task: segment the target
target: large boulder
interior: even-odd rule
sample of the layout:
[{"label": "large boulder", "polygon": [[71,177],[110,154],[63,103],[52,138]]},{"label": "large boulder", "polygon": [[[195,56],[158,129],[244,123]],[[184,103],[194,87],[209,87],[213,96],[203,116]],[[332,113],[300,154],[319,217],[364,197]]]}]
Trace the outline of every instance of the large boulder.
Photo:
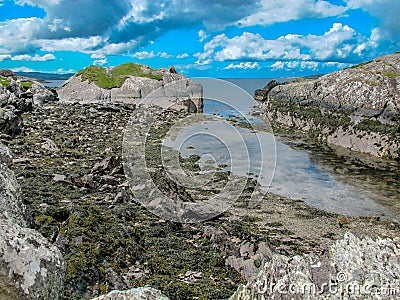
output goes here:
[{"label": "large boulder", "polygon": [[9,151],[4,145],[0,144],[0,204],[1,208],[0,215],[0,299],[4,300],[25,299],[62,299],[64,274],[65,276],[66,266],[60,251],[35,230],[28,228],[27,216],[28,216],[26,208],[22,200],[18,184],[13,173],[9,168],[12,161],[11,155]]},{"label": "large boulder", "polygon": [[[202,89],[201,85],[197,84],[182,74],[178,74],[174,68],[153,70],[146,66],[141,66],[141,72],[143,76],[127,75],[121,86],[110,88],[103,88],[98,86],[95,81],[85,80],[81,72],[79,72],[66,81],[57,91],[59,100],[62,102],[72,103],[76,102],[83,103],[102,103],[117,102],[138,103],[147,96],[157,90],[156,94],[160,101],[167,100],[171,102],[186,102],[186,109],[191,112],[201,111],[203,106],[202,97]],[[112,69],[107,69],[106,72],[109,77],[112,72]]]},{"label": "large boulder", "polygon": [[308,255],[289,257],[278,254],[274,255],[270,261],[265,264],[263,270],[245,286],[240,286],[237,291],[230,300],[259,299],[394,299],[399,296],[400,260],[400,239],[393,240],[389,239],[379,239],[375,241],[369,238],[360,239],[350,233],[346,233],[343,239],[339,240],[321,256]]},{"label": "large boulder", "polygon": [[93,300],[168,300],[167,296],[163,296],[161,292],[157,290],[150,287],[138,287],[140,288],[136,288],[128,290],[120,291],[118,290],[112,291],[106,295],[103,295],[99,297],[92,299]]}]

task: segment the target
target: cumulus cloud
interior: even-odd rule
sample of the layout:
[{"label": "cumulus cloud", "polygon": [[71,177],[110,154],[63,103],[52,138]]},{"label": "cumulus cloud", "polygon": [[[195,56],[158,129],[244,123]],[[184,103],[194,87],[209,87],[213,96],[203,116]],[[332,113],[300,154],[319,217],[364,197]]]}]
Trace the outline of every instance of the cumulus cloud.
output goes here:
[{"label": "cumulus cloud", "polygon": [[180,54],[176,56],[176,58],[181,59],[183,59],[189,57],[189,54],[187,53],[182,53],[184,54]]},{"label": "cumulus cloud", "polygon": [[106,58],[102,59],[99,59],[94,61],[93,64],[96,65],[104,65],[108,63],[106,62],[108,62]]},{"label": "cumulus cloud", "polygon": [[139,59],[148,59],[156,57],[166,58],[170,58],[174,57],[172,55],[165,52],[160,52],[154,53],[154,51],[149,51],[151,52],[145,51],[140,51],[142,52],[137,52],[131,55],[131,57]]},{"label": "cumulus cloud", "polygon": [[237,22],[237,25],[243,26],[262,25],[270,25],[275,23],[308,18],[321,18],[341,15],[347,10],[346,6],[335,5],[323,0],[289,0],[285,1],[277,0],[261,0],[259,3],[259,9],[253,14],[242,19]]},{"label": "cumulus cloud", "polygon": [[6,60],[10,60],[11,59],[11,55],[7,54],[0,54],[0,62]]},{"label": "cumulus cloud", "polygon": [[310,71],[315,71],[320,69],[321,68],[327,67],[337,69],[342,69],[342,68],[350,66],[350,64],[333,62],[327,62],[305,61],[275,61],[277,62],[273,63],[270,67],[272,71],[278,71],[282,70],[289,71],[293,70]]},{"label": "cumulus cloud", "polygon": [[258,62],[252,62],[254,63],[248,62],[241,62],[238,64],[234,64],[232,63],[228,65],[228,66],[223,69],[225,69],[229,70],[230,69],[260,69]]},{"label": "cumulus cloud", "polygon": [[[282,36],[275,40],[269,40],[258,34],[248,32],[244,32],[242,35],[229,38],[224,34],[218,35],[204,45],[204,51],[195,55],[198,59],[198,64],[204,64],[213,60],[222,61],[236,60],[271,61],[285,60],[322,61],[336,61],[349,62],[358,60],[363,52],[367,51],[372,47],[367,37],[362,36],[349,26],[339,23],[335,23],[331,28],[322,35],[298,35],[290,34]],[[364,41],[364,49],[358,48]]]},{"label": "cumulus cloud", "polygon": [[47,61],[54,60],[57,58],[52,54],[46,54],[42,56],[35,54],[34,56],[26,55],[28,54],[24,54],[22,55],[18,55],[11,58],[11,60],[18,61]]},{"label": "cumulus cloud", "polygon": [[199,41],[202,42],[210,36],[202,29],[198,31]]}]

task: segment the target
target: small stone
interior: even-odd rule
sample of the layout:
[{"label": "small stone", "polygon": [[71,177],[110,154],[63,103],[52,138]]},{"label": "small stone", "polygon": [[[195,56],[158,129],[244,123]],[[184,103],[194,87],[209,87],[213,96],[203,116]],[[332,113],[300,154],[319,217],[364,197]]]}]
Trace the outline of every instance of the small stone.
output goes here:
[{"label": "small stone", "polygon": [[115,197],[113,202],[116,203],[128,203],[130,201],[130,197],[128,193],[124,190],[121,190]]},{"label": "small stone", "polygon": [[46,141],[42,143],[41,147],[46,150],[52,152],[58,152],[59,150],[59,149],[55,143],[50,139],[48,139],[48,138],[44,140]]}]

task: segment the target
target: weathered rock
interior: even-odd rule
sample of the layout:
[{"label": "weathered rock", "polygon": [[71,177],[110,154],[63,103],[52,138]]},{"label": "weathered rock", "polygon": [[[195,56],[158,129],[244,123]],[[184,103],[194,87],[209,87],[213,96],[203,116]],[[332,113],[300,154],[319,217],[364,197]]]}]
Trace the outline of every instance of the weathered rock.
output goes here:
[{"label": "weathered rock", "polygon": [[1,144],[0,159],[0,205],[2,209],[0,212],[0,298],[5,300],[10,299],[61,299],[63,290],[63,283],[66,267],[62,256],[59,250],[48,242],[43,236],[34,230],[28,228],[27,213],[25,206],[22,201],[18,184],[13,173],[8,167],[11,162],[11,157],[9,151]]},{"label": "weathered rock", "polygon": [[[162,76],[162,80],[153,79],[148,77],[128,76],[127,77],[121,87],[107,89],[101,88],[94,82],[90,82],[82,79],[82,75],[76,74],[67,81],[57,90],[59,99],[63,102],[96,103],[124,102],[133,103],[139,103],[142,99],[151,94],[155,101],[164,103],[167,101],[176,103],[181,101],[182,105],[178,108],[183,108],[190,112],[202,111],[203,104],[202,101],[202,87],[185,76],[177,73],[173,70],[162,69],[152,70],[148,67],[142,66],[142,73]],[[157,90],[156,94],[152,93]],[[180,84],[176,84],[179,80]]]},{"label": "weathered rock", "polygon": [[168,300],[168,298],[162,295],[163,294],[159,291],[150,287],[139,287],[141,288],[136,288],[128,290],[122,291],[115,290],[105,295],[92,299],[93,300]]},{"label": "weathered rock", "polygon": [[246,286],[241,286],[231,298],[232,300],[251,299],[375,299],[379,295],[383,299],[393,299],[399,295],[400,255],[400,239],[393,240],[389,239],[379,239],[375,241],[369,238],[359,239],[350,233],[346,233],[343,239],[336,242],[329,250],[319,257],[312,254],[300,256],[288,257],[277,254],[273,255],[271,261],[265,263],[264,268],[255,279],[251,280]]},{"label": "weathered rock", "polygon": [[36,105],[42,105],[46,103],[51,102],[56,100],[56,98],[52,92],[46,88],[40,83],[35,81],[30,89],[31,94],[32,92],[33,103]]},{"label": "weathered rock", "polygon": [[269,119],[289,127],[293,127],[311,133],[323,142],[380,157],[399,159],[400,133],[400,52],[378,58],[370,62],[329,74],[323,76],[314,81],[302,80],[276,86],[269,90],[266,88],[256,91],[255,98],[262,100],[271,100],[264,104]]},{"label": "weathered rock", "polygon": [[15,80],[17,79],[17,76],[13,71],[4,69],[0,69],[0,76],[5,77],[9,77]]},{"label": "weathered rock", "polygon": [[272,89],[280,84],[279,83],[279,82],[275,80],[273,80],[269,82],[264,88],[256,90],[254,95],[254,99],[258,101],[264,101],[268,99],[268,95],[271,90]]}]

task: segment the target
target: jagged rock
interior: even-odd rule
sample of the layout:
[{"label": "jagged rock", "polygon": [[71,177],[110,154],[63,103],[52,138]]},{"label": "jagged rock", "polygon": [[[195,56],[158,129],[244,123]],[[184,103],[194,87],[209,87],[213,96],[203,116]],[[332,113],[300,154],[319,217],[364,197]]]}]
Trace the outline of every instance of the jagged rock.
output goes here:
[{"label": "jagged rock", "polygon": [[9,77],[15,80],[17,80],[17,76],[13,71],[4,69],[0,69],[0,76],[5,77]]},{"label": "jagged rock", "polygon": [[56,98],[52,92],[46,88],[40,83],[35,81],[30,89],[31,94],[32,92],[33,103],[36,105],[43,105],[44,103],[51,102],[56,100]]},{"label": "jagged rock", "polygon": [[[203,104],[202,101],[202,87],[185,76],[166,69],[151,70],[149,67],[141,66],[141,71],[145,74],[150,74],[156,76],[162,76],[162,80],[158,80],[146,77],[132,76],[127,76],[122,86],[109,89],[101,88],[94,82],[90,82],[82,79],[82,75],[78,73],[65,82],[57,91],[60,102],[99,103],[107,103],[119,101],[119,102],[138,103],[142,99],[151,94],[155,102],[166,103],[166,101],[175,103],[180,102],[179,108],[183,108],[190,112],[202,111]],[[180,80],[181,84],[169,84]],[[157,90],[156,94],[152,93]]]},{"label": "jagged rock", "polygon": [[270,261],[266,262],[262,271],[245,286],[240,286],[237,291],[231,298],[232,300],[255,299],[375,299],[379,295],[383,299],[394,299],[399,292],[400,261],[400,239],[393,240],[389,239],[379,239],[375,241],[369,238],[359,239],[350,233],[346,233],[343,239],[336,242],[329,250],[319,257],[313,254],[291,257],[275,254]]},{"label": "jagged rock", "polygon": [[299,80],[289,83],[277,85],[271,89],[261,89],[256,92],[255,98],[263,100],[272,100],[264,104],[268,118],[286,126],[293,127],[311,133],[326,143],[385,158],[396,159],[400,157],[399,149],[400,103],[400,52],[380,57],[370,62],[322,76],[315,80]]},{"label": "jagged rock", "polygon": [[258,101],[264,101],[268,99],[268,95],[269,93],[272,89],[280,84],[279,82],[275,80],[271,80],[264,88],[256,90],[254,95],[254,99]]},{"label": "jagged rock", "polygon": [[48,242],[43,236],[33,229],[27,228],[28,224],[27,220],[28,216],[25,206],[22,201],[18,184],[13,173],[8,167],[11,161],[11,157],[9,152],[6,147],[0,144],[0,205],[2,209],[0,212],[0,298],[5,300],[12,299],[61,299],[63,291],[63,283],[66,266],[59,250]]},{"label": "jagged rock", "polygon": [[91,299],[94,300],[168,300],[167,296],[163,296],[161,292],[157,290],[150,287],[139,287],[141,288],[136,288],[128,290],[122,291],[115,290],[105,295],[95,298]]}]

